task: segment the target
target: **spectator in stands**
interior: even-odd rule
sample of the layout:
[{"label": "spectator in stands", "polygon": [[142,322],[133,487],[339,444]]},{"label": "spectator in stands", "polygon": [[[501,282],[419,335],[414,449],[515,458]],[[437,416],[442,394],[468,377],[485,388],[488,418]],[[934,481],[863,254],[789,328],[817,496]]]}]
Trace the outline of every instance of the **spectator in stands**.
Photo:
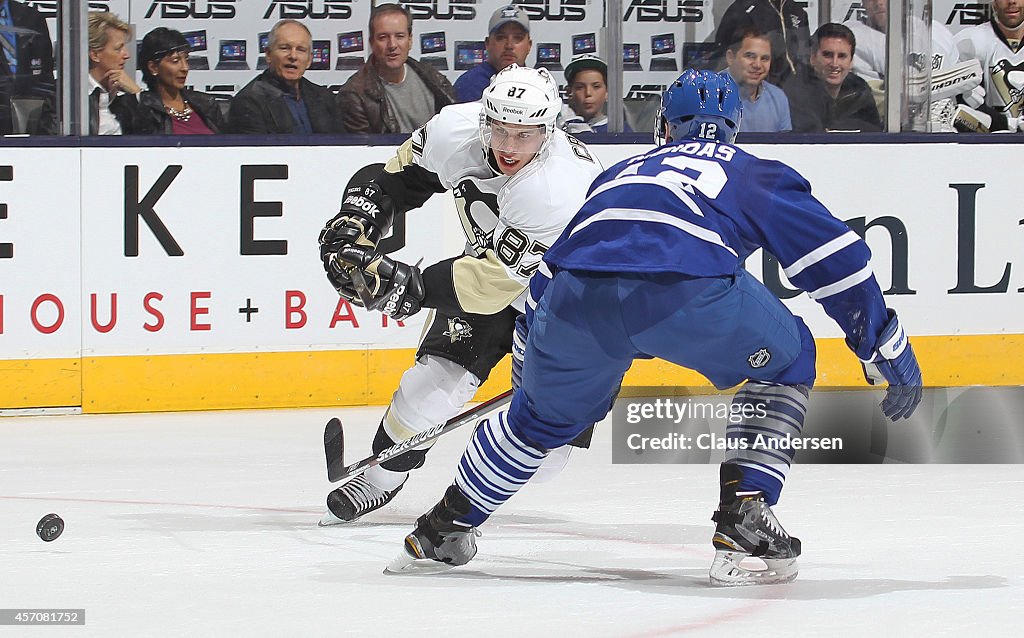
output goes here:
[{"label": "spectator in stands", "polygon": [[[853,64],[853,72],[865,80],[872,89],[879,113],[884,113],[884,80],[886,72],[887,52],[886,32],[887,26],[888,0],[864,0],[864,14],[863,21],[855,18],[842,23],[854,33],[857,43]],[[915,33],[925,41],[930,33],[930,46],[932,53],[932,71],[948,70],[960,60],[952,34],[946,26],[939,21],[933,20],[929,32],[925,23],[919,20],[915,27]],[[926,43],[922,42],[917,50],[923,50]]]},{"label": "spectator in stands", "polygon": [[228,117],[227,133],[298,134],[341,133],[345,132],[336,97],[326,88],[303,77],[312,60],[312,37],[307,27],[297,20],[285,19],[276,23],[269,33],[266,54],[268,68],[239,91],[232,100]]},{"label": "spectator in stands", "polygon": [[371,54],[368,60],[341,88],[339,96],[346,131],[352,133],[410,133],[420,127],[444,107],[454,102],[455,96],[451,83],[436,70],[409,57],[412,41],[412,18],[408,9],[399,4],[388,3],[378,5],[370,12],[369,31]]},{"label": "spectator in stands", "polygon": [[730,45],[726,55],[728,72],[738,85],[743,109],[739,132],[786,132],[792,130],[789,102],[783,90],[767,81],[772,61],[770,39],[753,26],[747,26],[736,30],[737,41]]},{"label": "spectator in stands", "polygon": [[[606,108],[608,98],[607,79],[607,64],[598,56],[591,54],[582,54],[574,57],[565,69],[565,77],[567,84],[568,104],[562,107],[561,128],[569,134],[593,133],[607,133],[608,123]],[[628,124],[624,121],[624,132],[633,132]]]},{"label": "spectator in stands", "polygon": [[835,23],[826,23],[817,30],[811,39],[810,65],[800,65],[795,73],[781,86],[789,99],[794,132],[820,132],[836,130],[851,130],[869,132],[882,131],[882,125],[870,88],[864,80],[851,72],[856,44],[855,37],[848,27]]},{"label": "spectator in stands", "polygon": [[138,116],[134,127],[137,134],[216,134],[223,130],[225,122],[220,107],[211,95],[185,88],[189,71],[188,57],[189,43],[180,31],[158,26],[143,37],[140,53],[140,61],[143,65],[143,80],[149,89],[140,94]]},{"label": "spectator in stands", "polygon": [[138,107],[138,95],[141,89],[124,67],[130,56],[127,40],[130,32],[130,27],[115,14],[108,12],[90,12],[88,18],[89,41],[88,46],[89,68],[88,86],[89,98],[89,135],[119,135],[132,133]]},{"label": "spectator in stands", "polygon": [[496,73],[513,63],[523,66],[532,47],[532,41],[530,37],[530,22],[526,11],[512,3],[497,9],[491,16],[488,28],[489,35],[484,39],[487,56],[485,61],[462,74],[454,84],[457,103],[478,101]]},{"label": "spectator in stands", "polygon": [[36,8],[14,0],[0,0],[0,44],[3,50],[0,56],[0,136],[17,132],[40,133],[39,128],[15,132],[12,118],[12,98],[37,98],[49,103],[50,111],[55,110],[55,87],[52,44],[45,19]]},{"label": "spectator in stands", "polygon": [[1024,6],[1020,0],[991,0],[992,17],[986,22],[965,28],[955,35],[955,44],[962,60],[978,59],[984,71],[982,85],[984,102],[967,103],[981,113],[972,115],[981,126],[968,127],[964,130],[1024,132],[1024,74],[1021,70],[1024,54],[1021,47],[1024,40]]},{"label": "spectator in stands", "polygon": [[728,47],[736,41],[739,29],[752,25],[770,38],[773,55],[768,81],[780,87],[784,80],[795,73],[799,63],[807,59],[810,39],[809,18],[801,3],[796,0],[736,0],[727,9],[715,34],[718,62],[716,68],[723,68]]}]

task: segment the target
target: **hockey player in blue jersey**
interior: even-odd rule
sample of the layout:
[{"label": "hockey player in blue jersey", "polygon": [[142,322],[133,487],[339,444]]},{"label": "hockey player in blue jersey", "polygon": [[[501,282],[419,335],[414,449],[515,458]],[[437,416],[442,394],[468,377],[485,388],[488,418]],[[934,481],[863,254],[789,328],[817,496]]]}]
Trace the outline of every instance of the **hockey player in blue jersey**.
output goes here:
[{"label": "hockey player in blue jersey", "polygon": [[[726,431],[732,440],[800,435],[808,397],[815,378],[815,344],[807,326],[740,265],[758,247],[777,256],[789,280],[819,302],[844,331],[848,345],[864,365],[868,381],[889,383],[880,408],[891,420],[910,417],[921,398],[921,369],[895,312],[887,308],[870,266],[868,245],[813,197],[808,182],[787,165],[754,157],[732,145],[742,116],[738,89],[728,75],[688,70],[663,94],[656,150],[621,162],[600,175],[590,188],[586,202],[545,256],[532,282],[521,381],[507,413],[481,421],[442,501],[418,520],[391,572],[465,564],[476,554],[475,530],[532,476],[547,454],[607,415],[623,376],[636,357],[657,357],[700,372],[721,390],[745,382],[733,401],[767,408]],[[712,518],[716,523],[711,583],[721,585],[772,584],[796,578],[800,540],[787,534],[770,508],[779,500],[793,452],[748,446],[730,450],[720,469],[720,503]],[[753,569],[740,563],[752,556],[762,559],[767,568]]]}]

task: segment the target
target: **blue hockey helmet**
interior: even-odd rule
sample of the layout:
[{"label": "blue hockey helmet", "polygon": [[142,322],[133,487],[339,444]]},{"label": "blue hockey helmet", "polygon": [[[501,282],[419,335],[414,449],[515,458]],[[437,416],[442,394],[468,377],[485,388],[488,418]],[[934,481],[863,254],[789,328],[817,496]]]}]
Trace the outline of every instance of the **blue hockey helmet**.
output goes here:
[{"label": "blue hockey helmet", "polygon": [[733,143],[739,130],[742,108],[738,87],[727,71],[717,73],[687,69],[664,91],[656,123],[655,140],[659,146],[670,140],[677,141],[685,138],[717,140],[728,143]]}]

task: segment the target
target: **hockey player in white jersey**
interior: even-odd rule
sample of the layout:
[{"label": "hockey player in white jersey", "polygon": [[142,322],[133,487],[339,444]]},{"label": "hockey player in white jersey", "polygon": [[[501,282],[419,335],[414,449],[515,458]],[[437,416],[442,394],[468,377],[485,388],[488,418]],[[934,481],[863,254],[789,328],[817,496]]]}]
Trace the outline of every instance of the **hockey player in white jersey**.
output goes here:
[{"label": "hockey player in white jersey", "polygon": [[[356,305],[364,305],[350,275],[357,268],[367,279],[373,307],[398,320],[414,315],[421,307],[434,309],[412,367],[405,372],[372,442],[376,453],[459,414],[492,369],[511,350],[516,319],[524,310],[524,291],[545,250],[554,241],[585,198],[586,189],[602,169],[585,145],[554,127],[561,104],[556,84],[547,71],[511,65],[497,74],[479,102],[448,106],[413,134],[381,171],[361,171],[365,183],[349,183],[339,214],[329,221],[320,237],[322,259],[329,279],[341,295]],[[398,262],[376,250],[377,241],[390,230],[394,217],[421,206],[432,195],[450,190],[454,193],[467,241],[466,253],[423,268]],[[418,449],[369,470],[330,493],[321,526],[350,522],[388,503],[403,486],[411,470],[423,464],[427,449]]]},{"label": "hockey player in white jersey", "polygon": [[[863,362],[868,379],[888,382],[881,412],[893,420],[911,417],[922,396],[921,370],[896,313],[887,306],[869,264],[870,251],[864,241],[812,196],[809,183],[786,164],[757,158],[732,145],[740,125],[741,105],[737,86],[727,73],[687,70],[665,92],[659,117],[659,148],[609,167],[591,186],[585,203],[547,253],[531,283],[522,381],[507,413],[481,420],[441,502],[419,518],[389,572],[464,565],[476,555],[476,529],[528,481],[548,453],[607,415],[621,380],[634,359],[656,357],[700,372],[720,390],[743,383],[732,406],[744,419],[728,426],[729,449],[721,466],[711,582],[717,585],[775,584],[795,579],[802,544],[784,530],[771,508],[779,498],[795,451],[790,446],[755,443],[767,439],[777,442],[801,435],[808,396],[815,379],[815,343],[806,325],[741,266],[753,251],[762,247],[777,256],[791,282],[808,293],[843,330],[850,350]],[[763,559],[765,570],[742,564],[755,557]]]},{"label": "hockey player in white jersey", "polygon": [[[918,19],[914,23],[912,52],[931,49],[930,67],[932,76],[931,107],[933,132],[954,132],[957,104],[955,100],[958,96],[969,108],[976,108],[983,103],[985,93],[982,87],[980,69],[959,64],[960,59],[953,35],[943,23],[933,20],[929,31],[924,21]],[[855,18],[844,23],[854,34],[857,40],[852,71],[869,83],[881,113],[884,99],[887,54],[888,0],[864,0],[865,15],[863,20]]]},{"label": "hockey player in white jersey", "polygon": [[[875,88],[873,81],[881,82],[885,76],[887,54],[886,34],[888,14],[888,0],[864,0],[865,17],[863,21],[855,18],[843,23],[854,32],[856,38],[853,71],[871,84]],[[959,60],[952,33],[940,22],[933,20],[931,26],[931,68],[935,71],[948,69]],[[914,35],[923,40],[928,34],[925,23],[918,21]],[[919,49],[925,49],[922,41]]]},{"label": "hockey player in white jersey", "polygon": [[977,110],[983,113],[977,130],[984,132],[1006,131],[1017,132],[1024,124],[1024,53],[1022,39],[1024,35],[1024,0],[992,0],[992,16],[990,20],[982,24],[965,28],[954,37],[961,59],[978,59],[984,71],[985,104]]}]

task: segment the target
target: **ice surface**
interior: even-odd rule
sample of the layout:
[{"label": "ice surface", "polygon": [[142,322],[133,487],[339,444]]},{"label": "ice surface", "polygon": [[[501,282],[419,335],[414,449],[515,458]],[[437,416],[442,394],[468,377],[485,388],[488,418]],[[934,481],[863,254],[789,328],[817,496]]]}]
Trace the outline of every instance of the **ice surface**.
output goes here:
[{"label": "ice surface", "polygon": [[[442,496],[468,435],[468,428],[446,435],[392,505],[349,527],[317,528],[327,492],[321,430],[329,415],[339,414],[346,423],[348,460],[365,456],[382,407],[339,410],[281,410],[140,415],[8,417],[0,419],[0,608],[85,608],[85,628],[33,628],[30,635],[220,635],[487,636],[623,636],[722,635],[767,636],[960,635],[987,629],[995,635],[1017,635],[1024,606],[1024,559],[1018,545],[1024,525],[1024,465],[925,465],[795,466],[776,513],[789,531],[804,541],[801,576],[789,585],[733,589],[710,588],[706,573],[712,557],[710,516],[717,499],[717,466],[611,465],[610,427],[599,428],[592,451],[575,451],[565,471],[551,482],[528,485],[482,528],[478,556],[468,565],[438,576],[387,576],[381,570],[397,553],[415,518]],[[35,535],[35,522],[52,510],[66,520],[64,536],[46,544]],[[25,634],[28,630],[0,626],[0,634]]]}]

